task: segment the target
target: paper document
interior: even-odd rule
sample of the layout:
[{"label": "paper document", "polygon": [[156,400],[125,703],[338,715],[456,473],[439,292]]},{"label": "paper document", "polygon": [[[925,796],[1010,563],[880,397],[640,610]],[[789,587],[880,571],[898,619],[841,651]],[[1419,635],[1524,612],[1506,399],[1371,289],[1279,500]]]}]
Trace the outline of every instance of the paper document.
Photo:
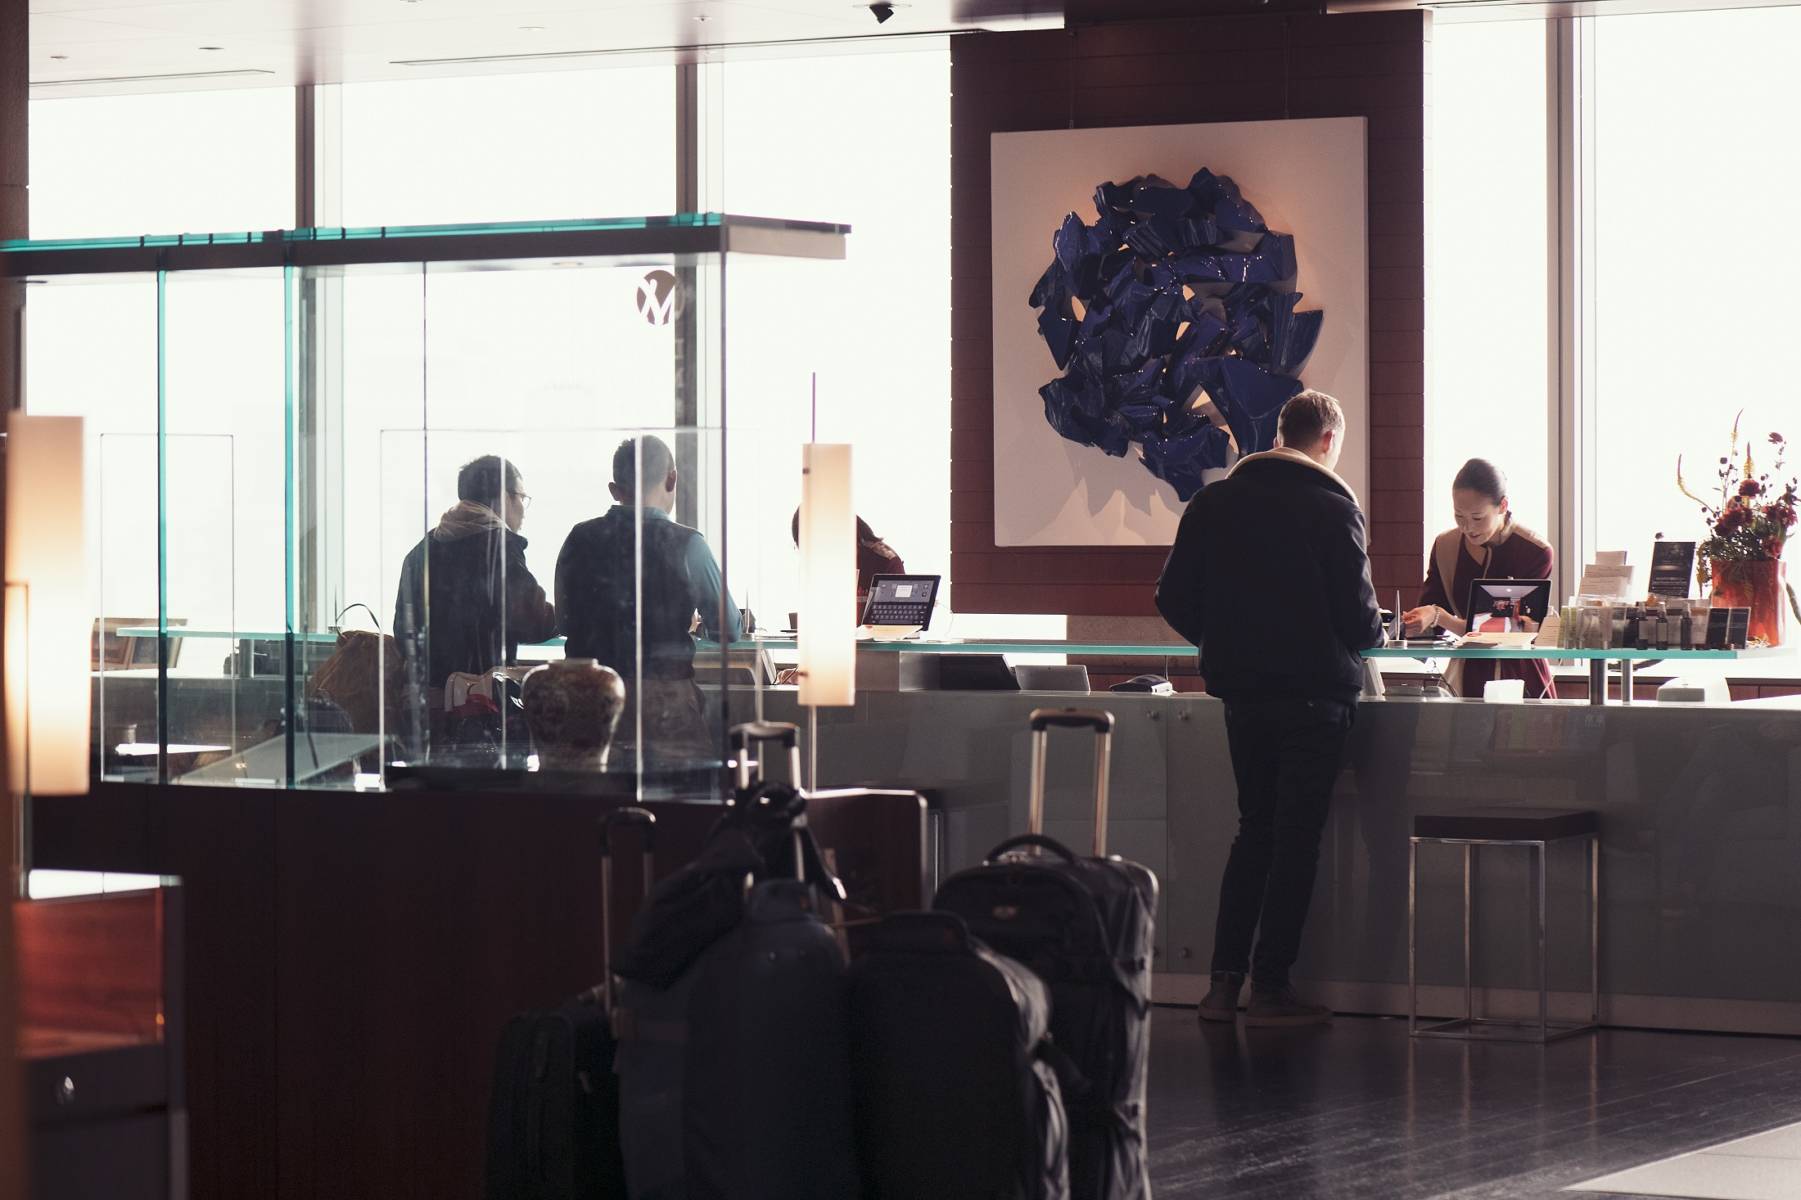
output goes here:
[{"label": "paper document", "polygon": [[1532,647],[1537,636],[1536,632],[1492,632],[1471,634],[1464,637],[1458,644],[1465,647],[1522,648]]}]

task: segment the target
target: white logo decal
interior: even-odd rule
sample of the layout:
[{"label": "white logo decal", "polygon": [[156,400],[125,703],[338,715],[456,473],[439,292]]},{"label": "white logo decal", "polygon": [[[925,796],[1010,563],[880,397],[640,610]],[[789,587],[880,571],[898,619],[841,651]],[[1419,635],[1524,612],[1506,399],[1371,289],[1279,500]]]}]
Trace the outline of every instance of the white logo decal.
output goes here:
[{"label": "white logo decal", "polygon": [[659,269],[648,272],[639,284],[636,303],[639,312],[649,324],[656,326],[668,325],[674,316],[679,296],[677,280],[674,274],[666,270]]}]

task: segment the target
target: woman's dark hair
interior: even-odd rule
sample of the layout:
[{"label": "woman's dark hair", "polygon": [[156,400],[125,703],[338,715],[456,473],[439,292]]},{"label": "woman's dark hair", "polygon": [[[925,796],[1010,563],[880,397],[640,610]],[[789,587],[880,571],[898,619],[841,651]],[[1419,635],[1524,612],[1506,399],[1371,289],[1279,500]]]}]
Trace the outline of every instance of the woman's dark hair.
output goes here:
[{"label": "woman's dark hair", "polygon": [[[861,517],[857,517],[857,538],[859,545],[868,545],[881,540]],[[800,509],[796,508],[791,521],[791,535],[794,543],[798,548],[799,538],[799,527]]]},{"label": "woman's dark hair", "polygon": [[496,508],[503,502],[504,494],[519,491],[519,473],[512,463],[497,455],[487,455],[471,461],[460,469],[457,480],[457,492],[459,501],[470,501]]},{"label": "woman's dark hair", "polygon": [[1473,458],[1466,462],[1457,474],[1453,482],[1453,491],[1464,490],[1478,493],[1498,506],[1507,499],[1507,483],[1504,473],[1489,460]]}]

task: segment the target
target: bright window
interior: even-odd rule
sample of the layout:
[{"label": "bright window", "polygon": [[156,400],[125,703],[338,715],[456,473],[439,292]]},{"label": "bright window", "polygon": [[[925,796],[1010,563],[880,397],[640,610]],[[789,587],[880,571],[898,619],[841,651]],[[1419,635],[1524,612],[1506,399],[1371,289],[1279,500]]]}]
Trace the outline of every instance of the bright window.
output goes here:
[{"label": "bright window", "polygon": [[1655,534],[1689,541],[1704,534],[1697,508],[1676,489],[1676,457],[1686,455],[1690,486],[1712,484],[1735,414],[1744,410],[1744,433],[1759,442],[1773,429],[1801,438],[1801,411],[1793,381],[1801,365],[1796,299],[1786,283],[1801,273],[1801,228],[1795,221],[1796,194],[1801,193],[1801,145],[1782,131],[1801,103],[1801,80],[1792,67],[1801,46],[1801,9],[1775,8],[1614,17],[1593,21],[1593,118],[1594,390],[1591,409],[1596,443],[1586,490],[1598,549],[1626,549],[1635,563],[1647,563]]},{"label": "bright window", "polygon": [[284,88],[117,96],[30,101],[30,231],[34,238],[261,230],[289,227],[294,219],[294,92]]},{"label": "bright window", "polygon": [[1461,465],[1472,456],[1490,459],[1508,475],[1511,503],[1521,522],[1554,538],[1559,521],[1549,508],[1547,483],[1551,454],[1547,361],[1548,328],[1546,34],[1541,21],[1514,20],[1482,23],[1441,23],[1433,29],[1432,59],[1429,307],[1427,317],[1431,366],[1426,414],[1424,515],[1428,535],[1452,527],[1451,482]]},{"label": "bright window", "polygon": [[[796,561],[788,519],[799,500],[798,445],[810,437],[813,377],[818,383],[817,440],[853,443],[856,509],[902,556],[909,571],[949,575],[950,97],[948,49],[940,42],[928,49],[807,59],[733,62],[713,70],[708,87],[723,87],[723,129],[707,131],[722,176],[712,187],[727,212],[843,222],[853,226],[844,263],[759,265],[749,297],[733,285],[729,318],[728,401],[733,429],[755,428],[795,469],[754,472],[761,495],[755,531],[734,516],[733,540],[753,537],[771,602]],[[767,611],[792,609],[785,599]]]},{"label": "bright window", "polygon": [[[674,72],[665,67],[432,79],[342,85],[339,123],[341,211],[332,221],[348,225],[409,224],[660,214],[674,211]],[[326,219],[335,197],[323,197],[321,216]],[[332,120],[327,115],[321,139],[332,138]]]}]

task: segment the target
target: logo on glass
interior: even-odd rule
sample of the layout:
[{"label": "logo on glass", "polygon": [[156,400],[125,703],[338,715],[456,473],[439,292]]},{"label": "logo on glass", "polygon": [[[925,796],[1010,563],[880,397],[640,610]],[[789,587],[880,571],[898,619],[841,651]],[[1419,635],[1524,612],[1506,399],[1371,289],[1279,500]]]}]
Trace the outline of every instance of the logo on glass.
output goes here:
[{"label": "logo on glass", "polygon": [[637,295],[637,309],[647,322],[654,326],[669,325],[676,310],[679,294],[677,280],[674,274],[666,270],[656,269],[647,273],[639,284]]}]

